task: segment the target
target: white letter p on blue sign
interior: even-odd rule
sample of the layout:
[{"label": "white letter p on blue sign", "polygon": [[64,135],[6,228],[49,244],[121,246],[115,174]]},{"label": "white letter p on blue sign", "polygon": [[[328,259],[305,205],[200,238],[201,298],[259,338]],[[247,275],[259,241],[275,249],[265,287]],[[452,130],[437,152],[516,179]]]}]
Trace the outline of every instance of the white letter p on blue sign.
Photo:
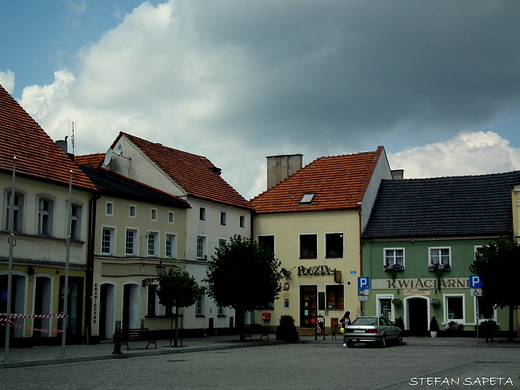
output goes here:
[{"label": "white letter p on blue sign", "polygon": [[471,275],[470,274],[469,279],[470,288],[482,288],[482,281],[479,275]]},{"label": "white letter p on blue sign", "polygon": [[370,287],[370,278],[368,277],[358,277],[358,289],[362,290],[371,288]]}]

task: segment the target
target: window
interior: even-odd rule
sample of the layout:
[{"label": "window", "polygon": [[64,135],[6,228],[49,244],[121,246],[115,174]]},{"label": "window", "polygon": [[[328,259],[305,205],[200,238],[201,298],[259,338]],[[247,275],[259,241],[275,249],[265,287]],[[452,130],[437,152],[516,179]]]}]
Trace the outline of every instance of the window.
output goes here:
[{"label": "window", "polygon": [[82,208],[81,206],[76,204],[72,204],[71,211],[71,239],[78,240],[80,240],[81,236],[81,220]]},{"label": "window", "polygon": [[205,208],[203,208],[201,207],[199,211],[199,220],[204,221],[205,221],[206,217]]},{"label": "window", "polygon": [[311,204],[316,194],[314,193],[307,193],[303,195],[300,202],[300,205],[307,205]]},{"label": "window", "polygon": [[223,248],[224,248],[227,243],[227,239],[223,238],[219,238],[218,241],[218,248],[219,250]]},{"label": "window", "polygon": [[156,232],[148,232],[147,237],[148,235],[148,248],[147,252],[149,257],[158,257],[158,233]]},{"label": "window", "polygon": [[157,290],[158,286],[153,284],[148,286],[148,302],[147,313],[147,317],[156,317],[158,313],[157,314],[158,308],[158,303]]},{"label": "window", "polygon": [[204,314],[204,295],[200,295],[197,297],[196,304],[196,315],[199,316],[203,316]]},{"label": "window", "polygon": [[176,237],[174,234],[166,234],[166,257],[173,258],[171,259],[175,259],[177,258]]},{"label": "window", "polygon": [[127,229],[126,232],[126,242],[125,246],[126,246],[125,252],[127,256],[136,256],[137,254],[138,233],[136,229]]},{"label": "window", "polygon": [[327,302],[327,310],[342,310],[344,307],[344,292],[343,285],[332,285],[326,286]]},{"label": "window", "polygon": [[53,200],[46,198],[39,198],[38,203],[38,235],[45,236],[51,236],[52,232],[53,212],[54,204]]},{"label": "window", "polygon": [[274,236],[258,236],[258,244],[269,249],[274,256]]},{"label": "window", "polygon": [[107,255],[111,255],[113,254],[114,242],[113,244],[115,233],[115,229],[113,228],[103,227],[102,232],[102,239],[101,243],[102,247],[101,250],[102,254]]},{"label": "window", "polygon": [[497,312],[493,304],[490,304],[483,299],[484,298],[479,296],[474,298],[476,298],[476,304],[478,304],[478,313],[479,321],[483,321],[489,319],[493,319],[495,322],[497,319]]},{"label": "window", "polygon": [[226,225],[226,214],[225,212],[221,212],[220,215],[220,224],[222,225]]},{"label": "window", "polygon": [[400,249],[384,249],[384,267],[391,267],[397,265],[404,267],[404,249],[398,248]]},{"label": "window", "polygon": [[[15,192],[14,201],[14,206],[13,229],[14,232],[22,232],[23,209],[23,205],[24,195]],[[11,206],[11,192],[7,192],[6,217],[6,230],[9,231],[9,222]]]},{"label": "window", "polygon": [[151,208],[150,213],[150,219],[153,221],[157,221],[157,209],[153,208]]},{"label": "window", "polygon": [[219,317],[225,316],[225,307],[221,306],[218,306],[217,309],[217,316],[221,316]]},{"label": "window", "polygon": [[106,215],[109,216],[113,216],[113,202],[108,202],[107,200],[106,205]]},{"label": "window", "polygon": [[326,241],[326,258],[339,258],[343,257],[343,233],[334,233],[325,235]]},{"label": "window", "polygon": [[477,255],[480,258],[484,257],[483,256],[483,246],[475,246],[474,253],[476,258]]},{"label": "window", "polygon": [[175,213],[173,211],[169,211],[168,214],[168,223],[173,224],[174,224],[175,218]]},{"label": "window", "polygon": [[196,252],[197,259],[202,259],[206,260],[207,259],[206,250],[206,237],[204,236],[197,236],[197,249],[196,247],[197,254]]},{"label": "window", "polygon": [[437,264],[440,265],[447,266],[451,269],[451,261],[450,248],[430,248],[430,253],[429,266],[433,266]]},{"label": "window", "polygon": [[317,234],[309,234],[307,235],[300,235],[300,258],[317,258]]},{"label": "window", "polygon": [[136,216],[136,206],[134,205],[129,205],[129,217],[135,218]]},{"label": "window", "polygon": [[453,296],[451,295],[445,295],[445,315],[447,322],[451,321],[464,322],[464,299],[462,295]]}]

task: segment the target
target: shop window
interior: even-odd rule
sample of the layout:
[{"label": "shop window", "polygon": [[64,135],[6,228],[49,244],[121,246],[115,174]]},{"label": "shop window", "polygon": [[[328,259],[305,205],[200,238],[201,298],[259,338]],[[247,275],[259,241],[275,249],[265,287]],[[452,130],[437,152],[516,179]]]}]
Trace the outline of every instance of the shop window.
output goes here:
[{"label": "shop window", "polygon": [[343,310],[344,306],[344,290],[343,285],[332,285],[326,286],[327,306],[327,310]]},{"label": "shop window", "polygon": [[339,258],[343,257],[343,233],[334,233],[325,235],[326,239],[326,258]]},{"label": "shop window", "polygon": [[300,235],[300,259],[311,258],[317,258],[317,234],[308,234],[306,235]]},{"label": "shop window", "polygon": [[447,321],[464,321],[464,306],[463,295],[459,296],[445,296],[445,310],[446,310],[445,314]]}]

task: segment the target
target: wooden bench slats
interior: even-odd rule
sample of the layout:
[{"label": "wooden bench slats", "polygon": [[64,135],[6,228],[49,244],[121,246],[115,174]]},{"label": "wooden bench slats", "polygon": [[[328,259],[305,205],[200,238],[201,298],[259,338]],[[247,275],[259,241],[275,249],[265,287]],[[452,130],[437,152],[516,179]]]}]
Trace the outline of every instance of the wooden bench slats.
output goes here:
[{"label": "wooden bench slats", "polygon": [[154,331],[151,331],[147,328],[140,328],[136,329],[126,329],[121,330],[122,339],[121,341],[121,345],[126,345],[129,351],[129,341],[148,341],[146,347],[147,349],[150,344],[154,344],[156,350],[157,349],[155,333]]}]

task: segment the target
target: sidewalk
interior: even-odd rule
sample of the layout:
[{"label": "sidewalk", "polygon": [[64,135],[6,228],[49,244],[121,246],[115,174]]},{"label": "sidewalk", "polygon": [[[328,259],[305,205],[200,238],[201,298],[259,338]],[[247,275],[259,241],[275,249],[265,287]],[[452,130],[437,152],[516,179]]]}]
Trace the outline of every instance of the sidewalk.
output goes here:
[{"label": "sidewalk", "polygon": [[[62,346],[38,346],[30,348],[9,348],[9,361],[5,362],[5,350],[0,348],[0,369],[74,362],[127,358],[132,357],[161,355],[235,348],[253,347],[279,344],[284,342],[275,340],[275,334],[270,334],[270,340],[259,341],[257,337],[240,343],[238,335],[183,339],[178,342],[179,347],[171,347],[168,340],[157,340],[157,349],[152,345],[146,349],[146,341],[129,342],[130,350],[123,346],[121,350],[122,354],[112,354],[115,345],[110,342],[92,345],[67,345],[65,349],[65,358],[61,358]],[[454,338],[404,337],[404,345],[408,346],[433,347],[439,346],[446,347],[497,347],[520,348],[520,339],[516,338],[514,343],[506,343],[504,338],[487,343],[482,338],[478,343],[476,338]],[[339,335],[335,341],[328,335],[324,341],[322,336],[315,340],[313,336],[304,336],[300,338],[300,343],[321,343],[335,345],[342,348],[342,339]]]}]

